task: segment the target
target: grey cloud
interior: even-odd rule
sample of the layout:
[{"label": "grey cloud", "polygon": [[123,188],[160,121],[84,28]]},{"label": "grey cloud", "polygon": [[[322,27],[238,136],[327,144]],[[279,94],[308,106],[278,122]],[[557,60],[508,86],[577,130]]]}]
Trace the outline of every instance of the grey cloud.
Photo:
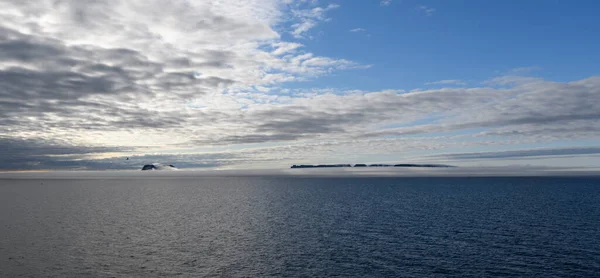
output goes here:
[{"label": "grey cloud", "polygon": [[578,155],[600,154],[600,147],[578,147],[574,148],[564,148],[542,149],[531,149],[511,151],[488,152],[466,153],[458,153],[439,155],[434,157],[440,157],[457,160],[474,159],[490,159],[513,158],[533,157],[548,156]]},{"label": "grey cloud", "polygon": [[71,72],[43,72],[19,69],[0,70],[0,85],[5,89],[1,91],[3,97],[10,97],[21,96],[23,100],[32,100],[36,98],[53,99],[58,99],[56,100],[75,98],[82,95],[89,94],[102,94],[115,92],[116,87],[118,81],[103,77],[90,77],[82,74]]},{"label": "grey cloud", "polygon": [[47,44],[37,44],[30,42],[26,41],[10,40],[3,40],[0,44],[0,58],[4,61],[12,61],[10,60],[25,61],[27,62],[65,54],[63,50],[55,46]]},{"label": "grey cloud", "polygon": [[49,155],[68,155],[79,154],[98,153],[124,151],[129,149],[128,148],[120,147],[91,147],[72,145],[62,142],[50,139],[23,139],[0,137],[0,149],[2,149],[2,154],[8,156],[17,156],[24,155],[28,156]]},{"label": "grey cloud", "polygon": [[218,61],[212,61],[202,62],[194,64],[194,67],[199,68],[219,68],[223,69],[224,68],[228,68],[232,67],[231,65],[224,61],[220,61],[216,60]]},{"label": "grey cloud", "polygon": [[600,134],[600,121],[592,121],[585,119],[587,120],[578,120],[570,121],[566,124],[547,123],[541,124],[528,124],[496,128],[476,134],[476,136],[486,136],[521,137],[545,139],[571,139],[592,138]]},{"label": "grey cloud", "polygon": [[125,160],[125,156],[105,159],[91,160],[90,162],[95,163],[88,166],[89,169],[104,169],[99,166],[111,165],[112,169],[119,169],[124,170],[129,169],[136,170],[140,169],[143,165],[157,162],[162,163],[175,165],[178,169],[193,168],[206,168],[230,165],[234,160],[238,158],[235,154],[227,153],[211,153],[207,154],[152,154],[128,156],[129,160]]},{"label": "grey cloud", "polygon": [[[147,128],[168,126],[181,127],[187,120],[200,119],[209,121],[194,123],[202,124],[226,121],[199,111],[163,111],[159,109],[144,109],[137,103],[152,105],[165,102],[182,105],[188,100],[221,90],[237,83],[232,77],[237,75],[212,76],[204,73],[201,78],[193,78],[195,70],[212,69],[236,69],[239,65],[250,68],[244,72],[267,70],[289,63],[284,60],[265,62],[251,60],[255,54],[267,53],[250,49],[249,53],[215,49],[222,45],[230,45],[241,39],[252,41],[275,37],[275,33],[264,23],[239,17],[233,18],[215,13],[212,9],[191,6],[185,2],[174,2],[160,8],[157,2],[129,2],[123,5],[112,5],[110,1],[57,1],[53,5],[12,2],[7,5],[26,14],[35,14],[36,18],[20,18],[16,15],[5,18],[0,23],[0,53],[4,66],[0,65],[0,85],[4,88],[0,99],[2,123],[23,130],[49,132],[48,128],[71,130],[96,130],[132,128]],[[195,47],[183,47],[165,42],[155,26],[177,33],[183,28],[190,39],[184,42]],[[199,14],[203,15],[201,24],[195,27],[184,19],[199,18]],[[35,19],[44,15],[56,18],[55,23],[41,22]],[[197,47],[204,39],[211,40],[211,49]],[[105,45],[104,39],[110,39],[111,47]],[[168,14],[178,14],[172,19]],[[312,70],[321,71],[316,65]],[[115,17],[122,14],[126,17]]]},{"label": "grey cloud", "polygon": [[178,168],[190,168],[213,167],[232,164],[235,160],[246,159],[243,154],[227,153],[199,154],[158,154],[132,155],[101,159],[95,159],[87,156],[91,155],[112,152],[116,153],[133,151],[135,149],[128,147],[100,147],[73,145],[66,142],[40,138],[36,139],[23,139],[0,137],[0,170],[57,170],[76,169],[101,170],[112,169],[116,170],[139,169],[145,164],[156,162],[164,162],[170,164],[176,164]]},{"label": "grey cloud", "polygon": [[[45,155],[17,156],[4,160],[0,167],[0,171],[15,170],[140,170],[143,165],[157,162],[162,163],[175,165],[178,169],[195,168],[210,168],[233,165],[243,163],[266,161],[271,160],[253,157],[249,157],[247,153],[222,152],[220,153],[190,154],[154,154],[121,156],[101,159],[85,158],[87,159],[73,159],[82,157],[77,155],[67,156],[51,156]],[[85,148],[75,150],[75,152],[87,152]],[[68,148],[54,148],[60,152],[62,152]],[[96,148],[96,151],[103,152],[102,150]],[[110,151],[113,149],[107,149],[103,151]]]},{"label": "grey cloud", "polygon": [[[348,138],[368,140],[392,136],[416,135],[442,131],[449,132],[476,128],[485,130],[475,135],[499,145],[521,136],[541,141],[559,138],[599,138],[600,76],[572,82],[550,82],[538,79],[509,77],[499,78],[485,88],[456,88],[410,92],[388,91],[352,94],[333,89],[337,95],[316,92],[316,96],[296,94],[286,99],[272,94],[281,82],[326,74],[332,70],[356,66],[352,62],[288,51],[300,46],[290,43],[276,55],[262,48],[282,42],[271,28],[282,17],[263,14],[269,3],[259,1],[245,6],[228,6],[231,10],[220,10],[206,1],[189,2],[185,1],[128,1],[116,6],[109,1],[56,1],[56,9],[46,2],[13,1],[2,3],[29,16],[8,15],[0,21],[0,133],[10,137],[24,136],[32,140],[43,137],[73,140],[94,136],[103,140],[112,136],[123,136],[123,140],[135,140],[123,134],[134,133],[144,138],[167,134],[172,137],[159,142],[166,145],[188,141],[194,146],[297,141]],[[380,142],[352,146],[380,153],[383,145],[393,151],[406,150],[399,143]],[[300,22],[324,18],[325,8],[297,11]],[[324,147],[320,145],[302,150],[349,152],[342,147]],[[422,149],[448,146],[440,139],[425,145],[409,145]],[[506,136],[502,142],[493,142],[495,136]],[[42,16],[48,16],[55,21],[41,22]],[[28,157],[28,153],[15,153],[14,157]],[[406,126],[402,128],[381,128],[389,126]]]},{"label": "grey cloud", "polygon": [[217,145],[244,144],[261,143],[268,142],[287,141],[296,140],[302,138],[302,135],[292,134],[286,134],[278,133],[276,134],[251,134],[239,136],[240,135],[231,135],[223,137],[209,139],[199,140],[194,140],[187,143],[184,145],[200,145],[204,144]]},{"label": "grey cloud", "polygon": [[[351,116],[343,114],[328,113],[301,109],[295,110],[290,109],[285,112],[280,110],[275,113],[272,111],[258,113],[252,117],[266,119],[270,119],[258,125],[256,129],[257,133],[266,132],[278,132],[288,134],[300,134],[304,133],[323,134],[339,132],[343,131],[343,124],[347,123],[353,120]],[[264,118],[270,116],[270,118]]]},{"label": "grey cloud", "polygon": [[178,168],[182,169],[189,168],[207,168],[228,165],[229,163],[222,162],[217,157],[209,160],[195,160],[195,157],[179,158],[185,161],[179,161],[171,156],[154,156],[143,159],[140,158],[127,160],[123,157],[107,159],[94,159],[74,160],[71,158],[66,158],[62,159],[54,157],[38,157],[27,160],[8,160],[6,166],[0,167],[0,171],[19,170],[140,170],[143,165],[156,162],[165,162],[168,164],[174,164]]},{"label": "grey cloud", "polygon": [[[80,158],[84,155],[111,152],[119,152],[128,150],[128,148],[120,147],[95,147],[74,145],[50,139],[23,139],[4,137],[0,137],[0,170],[22,170],[45,169],[64,169],[63,165],[74,165],[79,162],[74,162],[73,159]],[[57,167],[46,168],[54,164]]]},{"label": "grey cloud", "polygon": [[[493,130],[516,129],[520,130],[528,126],[538,126],[541,134],[546,136],[552,133],[561,134],[560,128],[570,127],[574,137],[580,136],[595,137],[600,135],[593,128],[600,118],[598,103],[600,99],[598,79],[592,78],[569,83],[555,83],[545,82],[525,83],[514,88],[504,89],[481,88],[432,90],[412,93],[383,92],[360,95],[324,95],[293,101],[289,104],[269,106],[244,111],[242,118],[230,118],[249,128],[245,135],[238,133],[230,139],[222,137],[220,142],[252,142],[281,141],[341,136],[356,138],[370,138],[424,134],[438,132],[451,132],[470,129],[488,129],[490,133],[483,133],[479,136],[492,135]],[[409,127],[374,130],[382,123],[403,123]],[[418,122],[433,116],[437,115],[430,123],[424,124]],[[254,134],[267,134],[258,139]],[[578,128],[574,129],[575,122]]]},{"label": "grey cloud", "polygon": [[437,93],[420,93],[407,95],[395,93],[375,93],[356,97],[332,96],[326,99],[313,99],[314,103],[327,108],[327,110],[318,110],[313,107],[293,105],[277,108],[267,111],[260,111],[253,115],[256,119],[262,119],[263,123],[257,126],[257,132],[276,131],[282,131],[286,133],[312,133],[319,134],[342,133],[372,123],[384,121],[401,121],[421,116],[425,116],[433,112],[442,112],[454,110],[463,105],[478,104],[482,97],[491,99],[495,97],[479,96],[477,94],[484,94],[488,91],[484,89],[473,94],[463,90],[443,90]]},{"label": "grey cloud", "polygon": [[[522,118],[506,119],[498,118],[489,121],[460,123],[452,124],[426,124],[401,128],[393,128],[361,134],[360,138],[387,136],[396,136],[422,134],[444,132],[449,132],[468,129],[485,128],[489,128],[493,130],[480,133],[479,136],[518,135],[516,134],[533,136],[538,135],[547,135],[550,133],[560,135],[565,132],[570,132],[577,137],[581,138],[581,133],[593,133],[589,135],[600,135],[600,131],[597,127],[593,127],[594,123],[589,121],[594,121],[600,119],[600,113],[589,113],[591,114],[573,115],[539,116],[534,116],[522,117],[525,115],[518,115]],[[582,126],[575,128],[569,127],[572,123],[582,120],[588,121]],[[524,130],[529,129],[531,125],[536,125],[535,132]],[[509,131],[505,131],[507,126],[512,128],[508,128]],[[499,128],[497,132],[495,128]]]},{"label": "grey cloud", "polygon": [[236,81],[234,80],[223,78],[212,76],[205,78],[200,78],[200,83],[209,85],[209,86],[213,87],[224,86],[228,86],[235,83]]},{"label": "grey cloud", "polygon": [[172,58],[164,62],[170,65],[176,67],[181,67],[185,68],[198,69],[200,70],[208,68],[214,68],[221,69],[232,68],[238,58],[235,52],[229,51],[208,49],[198,53],[186,52],[182,53],[180,57]]},{"label": "grey cloud", "polygon": [[[469,96],[469,100],[454,98],[449,101],[442,99],[443,94],[431,95],[418,101],[414,99],[414,107],[423,108],[430,113],[435,112],[443,112],[447,117],[430,124],[421,124],[409,127],[388,129],[369,132],[363,135],[367,137],[380,136],[403,135],[438,132],[450,132],[464,129],[483,128],[515,129],[532,125],[543,126],[546,132],[563,130],[570,125],[577,123],[580,131],[591,131],[600,119],[600,86],[600,80],[594,77],[574,82],[564,83],[541,82],[537,80],[522,83],[516,87],[504,90],[494,90],[486,91],[495,96],[487,101],[483,90],[477,95]],[[589,135],[596,136],[600,135],[587,132]],[[440,106],[435,102],[444,103],[444,106]],[[433,105],[426,103],[431,101]]]},{"label": "grey cloud", "polygon": [[361,122],[364,115],[359,113],[344,113],[340,114],[317,111],[313,111],[307,107],[289,106],[288,107],[276,108],[263,111],[253,111],[246,113],[240,118],[232,118],[228,119],[251,127],[251,133],[246,133],[242,135],[233,135],[213,138],[209,139],[193,140],[196,144],[225,144],[248,143],[257,143],[283,141],[289,141],[315,138],[321,135],[341,134],[346,132],[345,125],[352,122]]},{"label": "grey cloud", "polygon": [[[47,126],[56,126],[56,122],[48,121],[48,116],[64,117],[62,127],[73,129],[91,129],[149,127],[175,127],[184,122],[185,116],[178,113],[161,114],[155,111],[129,110],[120,107],[114,103],[136,101],[140,98],[151,99],[156,98],[156,91],[145,85],[138,83],[156,84],[166,92],[173,92],[179,89],[189,91],[191,85],[207,90],[219,86],[229,86],[236,81],[217,77],[209,77],[197,80],[193,78],[189,72],[163,74],[161,65],[150,61],[138,52],[130,49],[97,49],[86,47],[67,47],[53,40],[41,39],[4,29],[0,33],[0,56],[1,60],[17,62],[16,66],[0,69],[0,107],[1,123],[6,126],[20,126],[24,128],[44,130],[38,123],[41,119]],[[112,95],[110,103],[94,100],[96,96],[105,98]],[[23,116],[34,116],[39,119],[35,122],[28,122]],[[203,90],[194,89],[193,96],[203,95]],[[32,69],[28,66],[21,67],[19,63],[25,63],[39,69]],[[190,92],[183,92],[182,96],[191,96]],[[107,120],[116,116],[117,120]]]}]

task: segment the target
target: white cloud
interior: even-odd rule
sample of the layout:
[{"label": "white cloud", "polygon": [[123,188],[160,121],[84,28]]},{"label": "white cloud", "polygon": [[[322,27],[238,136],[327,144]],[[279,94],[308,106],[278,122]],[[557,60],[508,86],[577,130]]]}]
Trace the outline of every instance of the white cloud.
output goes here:
[{"label": "white cloud", "polygon": [[459,80],[452,80],[448,79],[450,80],[440,80],[438,81],[425,83],[425,85],[461,85],[466,85],[466,82]]},{"label": "white cloud", "polygon": [[514,74],[524,74],[529,73],[534,71],[538,71],[542,69],[541,67],[535,66],[530,66],[526,67],[522,67],[511,69],[510,72]]},{"label": "white cloud", "polygon": [[367,30],[363,28],[355,28],[348,31],[353,32],[364,32]]},{"label": "white cloud", "polygon": [[292,25],[293,31],[291,32],[294,37],[299,39],[308,37],[305,35],[312,29],[317,26],[319,22],[323,21],[327,21],[330,19],[324,16],[327,11],[339,8],[340,6],[336,4],[330,4],[325,7],[317,7],[310,9],[295,9],[291,11],[293,15],[299,22]]},{"label": "white cloud", "polygon": [[389,6],[392,2],[392,0],[382,0],[380,3],[381,6]]},{"label": "white cloud", "polygon": [[295,28],[292,33],[293,34],[295,38],[303,38],[303,34],[307,32],[311,29],[315,27],[317,24],[316,22],[308,19],[305,19],[303,22],[292,25]]},{"label": "white cloud", "polygon": [[433,15],[433,14],[436,10],[437,9],[428,6],[422,5],[420,6],[419,6],[416,8],[425,14],[425,15],[429,16]]},{"label": "white cloud", "polygon": [[276,42],[278,43],[273,43],[272,46],[276,48],[275,50],[271,52],[274,55],[280,55],[288,53],[293,52],[298,48],[303,47],[303,45],[298,43],[282,42]]}]

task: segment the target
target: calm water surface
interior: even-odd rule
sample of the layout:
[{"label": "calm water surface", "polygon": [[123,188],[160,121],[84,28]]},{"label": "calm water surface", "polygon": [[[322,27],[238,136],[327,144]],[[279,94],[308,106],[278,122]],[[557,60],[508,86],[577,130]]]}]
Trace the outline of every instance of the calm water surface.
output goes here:
[{"label": "calm water surface", "polygon": [[481,276],[600,277],[600,178],[303,178],[281,177],[202,177],[186,178],[24,180],[0,180],[0,277],[24,276],[65,277],[98,276],[102,277],[125,276],[270,277],[416,277]]}]

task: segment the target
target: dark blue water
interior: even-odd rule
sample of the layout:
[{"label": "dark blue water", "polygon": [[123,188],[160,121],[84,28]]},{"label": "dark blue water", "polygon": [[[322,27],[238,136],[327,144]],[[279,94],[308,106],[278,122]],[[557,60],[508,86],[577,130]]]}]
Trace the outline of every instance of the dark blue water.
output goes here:
[{"label": "dark blue water", "polygon": [[377,178],[205,177],[178,179],[134,179],[0,180],[0,276],[107,276],[301,277],[434,277],[530,276],[549,277],[600,277],[600,178]]}]

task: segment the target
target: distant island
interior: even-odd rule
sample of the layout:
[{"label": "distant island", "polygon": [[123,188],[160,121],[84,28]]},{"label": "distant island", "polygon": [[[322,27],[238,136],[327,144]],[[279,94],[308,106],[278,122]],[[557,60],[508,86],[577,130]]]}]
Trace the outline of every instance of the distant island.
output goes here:
[{"label": "distant island", "polygon": [[435,168],[442,168],[457,167],[455,166],[439,164],[368,164],[370,165],[364,164],[353,164],[355,165],[347,164],[321,164],[317,165],[292,165],[291,168],[328,168],[351,167],[412,167]]},{"label": "distant island", "polygon": [[148,164],[143,166],[142,171],[151,170],[176,170],[178,169],[174,166],[169,164],[170,165],[165,165],[158,163],[154,163],[152,164]]},{"label": "distant island", "polygon": [[291,169],[292,168],[325,168],[342,167],[352,167],[352,165],[350,164],[333,164],[329,165],[321,164],[319,165],[292,165]]}]

